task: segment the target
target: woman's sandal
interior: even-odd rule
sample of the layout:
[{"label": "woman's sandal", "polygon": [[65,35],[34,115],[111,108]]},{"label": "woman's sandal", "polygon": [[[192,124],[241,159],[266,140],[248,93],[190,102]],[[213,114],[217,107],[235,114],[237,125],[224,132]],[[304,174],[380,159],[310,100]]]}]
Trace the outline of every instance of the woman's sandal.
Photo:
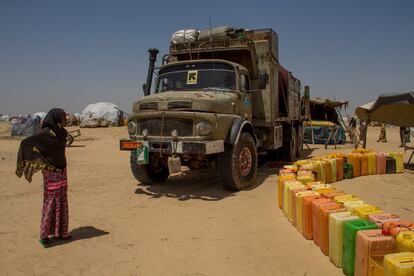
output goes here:
[{"label": "woman's sandal", "polygon": [[47,238],[48,239],[39,239],[39,243],[44,247],[45,247],[51,243],[51,239]]}]

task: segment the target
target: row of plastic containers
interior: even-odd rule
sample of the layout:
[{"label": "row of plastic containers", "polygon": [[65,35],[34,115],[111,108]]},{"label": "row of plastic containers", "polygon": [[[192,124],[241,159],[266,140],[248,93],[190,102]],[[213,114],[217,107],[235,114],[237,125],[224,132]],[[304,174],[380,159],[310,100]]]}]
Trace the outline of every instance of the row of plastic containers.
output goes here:
[{"label": "row of plastic containers", "polygon": [[288,167],[280,171],[278,182],[278,204],[287,218],[306,239],[311,239],[331,261],[335,265],[342,268],[345,275],[414,275],[414,226],[410,221],[401,221],[398,215],[384,213],[379,207],[367,204],[356,196],[336,189],[327,184],[323,184],[319,182],[304,182],[298,180],[299,176],[304,174],[302,168],[308,169],[305,162],[296,173]]},{"label": "row of plastic containers", "polygon": [[[396,152],[388,153],[377,152],[369,150],[355,150],[348,154],[333,154],[323,157],[317,157],[305,160],[300,160],[289,166],[285,166],[287,171],[298,172],[297,180],[303,182],[303,183],[317,181],[324,183],[331,183],[360,176],[380,174],[404,173],[403,153]],[[301,168],[300,173],[299,172],[299,167]]]}]

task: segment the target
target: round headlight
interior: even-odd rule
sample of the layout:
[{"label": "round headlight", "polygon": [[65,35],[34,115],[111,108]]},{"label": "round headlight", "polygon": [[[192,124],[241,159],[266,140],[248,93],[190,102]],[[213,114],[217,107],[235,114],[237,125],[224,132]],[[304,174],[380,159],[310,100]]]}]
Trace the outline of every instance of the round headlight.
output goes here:
[{"label": "round headlight", "polygon": [[128,131],[130,135],[132,135],[136,134],[137,128],[137,124],[133,121],[129,121],[128,124]]},{"label": "round headlight", "polygon": [[203,121],[199,123],[198,123],[196,127],[197,131],[200,136],[206,136],[211,134],[212,130],[212,126],[209,122]]}]

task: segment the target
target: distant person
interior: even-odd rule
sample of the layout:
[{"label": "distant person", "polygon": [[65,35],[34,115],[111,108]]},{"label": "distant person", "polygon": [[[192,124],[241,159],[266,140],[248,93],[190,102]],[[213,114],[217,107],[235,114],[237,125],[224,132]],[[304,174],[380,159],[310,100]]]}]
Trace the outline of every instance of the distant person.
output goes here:
[{"label": "distant person", "polygon": [[410,127],[406,127],[405,130],[405,144],[410,143],[411,143],[410,135],[411,129]]},{"label": "distant person", "polygon": [[28,182],[32,182],[32,176],[41,169],[43,174],[44,192],[44,196],[41,221],[40,236],[39,242],[44,246],[51,242],[51,238],[58,239],[70,239],[71,237],[68,232],[68,212],[67,189],[67,179],[65,149],[67,132],[65,128],[66,124],[66,112],[62,109],[55,108],[50,110],[44,119],[42,124],[42,128],[40,132],[21,141],[17,161],[16,175],[20,178],[23,174]]},{"label": "distant person", "polygon": [[349,124],[351,129],[355,130],[356,128],[357,123],[355,118],[353,116],[350,120],[350,123]]},{"label": "distant person", "polygon": [[400,147],[405,147],[406,145],[406,128],[405,126],[401,126],[400,129]]},{"label": "distant person", "polygon": [[382,123],[384,124],[381,124],[381,128],[379,137],[377,141],[378,142],[382,142],[386,143],[387,142],[386,135],[386,124]]}]

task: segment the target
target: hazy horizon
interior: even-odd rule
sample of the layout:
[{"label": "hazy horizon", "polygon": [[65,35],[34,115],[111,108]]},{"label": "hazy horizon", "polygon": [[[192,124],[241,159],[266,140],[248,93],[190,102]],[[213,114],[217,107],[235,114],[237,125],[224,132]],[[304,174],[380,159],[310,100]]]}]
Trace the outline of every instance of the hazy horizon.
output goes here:
[{"label": "hazy horizon", "polygon": [[199,2],[182,1],[178,3],[158,1],[157,6],[136,1],[0,1],[0,8],[0,97],[0,114],[17,114],[46,112],[53,107],[61,107],[72,113],[81,111],[89,104],[99,102],[112,102],[127,112],[131,111],[131,104],[138,96],[142,96],[142,85],[145,81],[148,63],[148,48],[156,47],[160,50],[157,65],[168,50],[171,34],[179,29],[190,28],[203,29],[208,28],[210,14],[213,27],[227,25],[251,29],[272,28],[279,34],[279,61],[306,85],[311,85],[311,97],[327,97],[333,99],[345,99],[351,101],[348,113],[352,114],[355,107],[375,99],[381,93],[414,91],[414,22],[412,18],[414,1],[327,1],[261,1],[257,3],[241,3],[237,1],[220,1]]}]

